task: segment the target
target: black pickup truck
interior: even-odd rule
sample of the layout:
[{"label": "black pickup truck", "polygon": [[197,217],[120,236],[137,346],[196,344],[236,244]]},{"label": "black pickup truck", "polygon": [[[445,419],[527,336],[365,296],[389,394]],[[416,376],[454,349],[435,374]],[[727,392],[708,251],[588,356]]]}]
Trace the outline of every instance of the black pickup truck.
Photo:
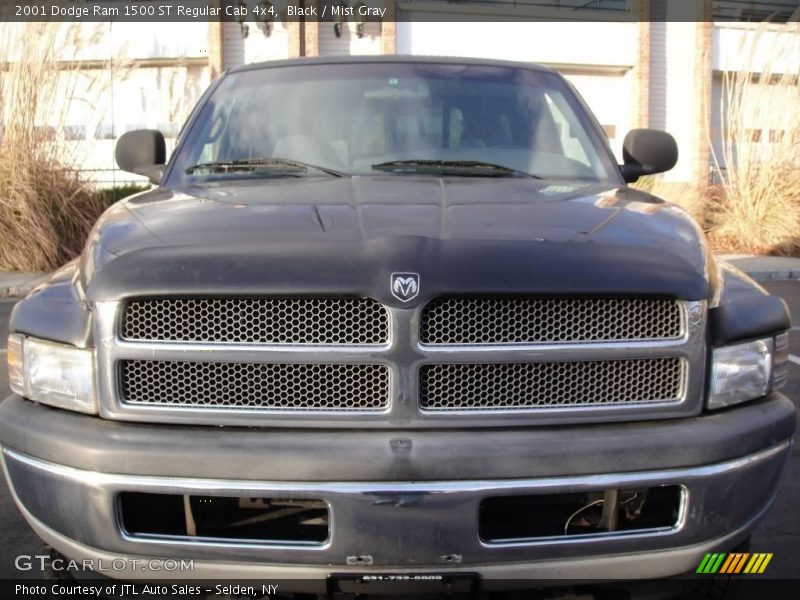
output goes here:
[{"label": "black pickup truck", "polygon": [[[603,131],[568,81],[549,69],[511,62],[385,57],[277,62],[235,68],[213,83],[189,118],[168,163],[163,135],[151,129],[128,132],[117,141],[117,161],[124,170],[147,175],[158,187],[112,206],[95,225],[83,253],[15,306],[8,343],[11,396],[0,405],[0,439],[6,476],[20,510],[41,539],[68,558],[93,561],[189,561],[174,577],[293,580],[298,590],[371,590],[383,582],[430,582],[490,589],[517,585],[662,578],[695,571],[706,552],[727,551],[744,543],[777,492],[796,424],[794,403],[776,391],[786,378],[789,318],[784,303],[711,254],[699,228],[680,208],[627,186],[639,177],[671,169],[678,159],[676,143],[667,133],[638,128],[624,138],[624,165],[616,162]],[[133,566],[109,572],[119,578],[154,576]]]}]

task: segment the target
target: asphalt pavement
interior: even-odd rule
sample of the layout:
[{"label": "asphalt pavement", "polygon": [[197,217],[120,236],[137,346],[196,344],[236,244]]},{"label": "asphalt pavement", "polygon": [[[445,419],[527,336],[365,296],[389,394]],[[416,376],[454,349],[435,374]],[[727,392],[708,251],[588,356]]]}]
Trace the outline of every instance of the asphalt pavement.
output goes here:
[{"label": "asphalt pavement", "polygon": [[[775,554],[765,575],[772,578],[795,579],[800,578],[800,519],[798,515],[800,504],[800,455],[800,436],[796,435],[792,456],[784,482],[773,506],[754,534],[751,548],[753,552],[768,552]],[[41,553],[42,545],[18,512],[3,479],[0,483],[0,573],[0,579],[29,578],[41,577],[41,573],[34,571],[20,571],[15,568],[15,556]],[[800,327],[790,332],[790,345],[791,359],[789,379],[784,392],[796,402],[800,399]],[[794,323],[800,324],[800,281],[776,281],[763,283],[771,292],[782,296],[790,306]],[[12,300],[0,300],[0,348],[5,349],[8,319],[13,305]],[[9,395],[5,359],[0,361],[0,399]]]}]

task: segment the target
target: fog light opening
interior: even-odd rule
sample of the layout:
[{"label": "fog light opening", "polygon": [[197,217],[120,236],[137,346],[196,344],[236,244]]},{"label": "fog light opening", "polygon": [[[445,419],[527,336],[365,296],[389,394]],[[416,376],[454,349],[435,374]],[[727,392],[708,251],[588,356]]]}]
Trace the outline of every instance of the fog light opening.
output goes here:
[{"label": "fog light opening", "polygon": [[325,543],[329,535],[329,511],[327,503],[318,499],[298,499],[162,494],[135,492],[120,493],[118,503],[122,530],[131,537],[203,540],[247,543],[312,545]]},{"label": "fog light opening", "polygon": [[673,485],[638,489],[613,489],[581,492],[488,498],[483,500],[480,506],[479,529],[481,540],[492,543],[504,543],[555,537],[568,537],[654,531],[673,528],[679,524],[683,498],[683,487]]}]

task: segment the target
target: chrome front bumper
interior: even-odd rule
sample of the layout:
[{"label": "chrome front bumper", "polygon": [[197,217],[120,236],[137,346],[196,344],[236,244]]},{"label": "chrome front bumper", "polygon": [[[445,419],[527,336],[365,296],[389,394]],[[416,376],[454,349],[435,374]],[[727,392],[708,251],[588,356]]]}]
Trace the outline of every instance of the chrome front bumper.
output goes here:
[{"label": "chrome front bumper", "polygon": [[[693,570],[706,551],[729,548],[746,536],[769,506],[775,494],[791,445],[789,439],[747,456],[710,465],[647,471],[523,479],[384,482],[278,482],[111,474],[83,470],[38,459],[7,447],[3,449],[4,469],[18,507],[40,537],[70,558],[104,560],[123,557],[195,559],[195,570],[183,575],[195,578],[257,577],[319,579],[337,572],[475,572],[487,580],[516,579],[538,580],[645,579],[665,577]],[[117,495],[124,491],[162,492],[176,494],[321,498],[330,505],[331,531],[326,544],[306,546],[143,539],[126,535],[119,521]],[[567,492],[602,489],[650,487],[669,484],[684,486],[685,494],[679,522],[675,528],[645,532],[550,538],[504,544],[482,542],[477,534],[479,501],[489,496]],[[129,578],[146,575],[136,571],[116,571],[111,576]],[[171,579],[183,574],[170,572]]]}]

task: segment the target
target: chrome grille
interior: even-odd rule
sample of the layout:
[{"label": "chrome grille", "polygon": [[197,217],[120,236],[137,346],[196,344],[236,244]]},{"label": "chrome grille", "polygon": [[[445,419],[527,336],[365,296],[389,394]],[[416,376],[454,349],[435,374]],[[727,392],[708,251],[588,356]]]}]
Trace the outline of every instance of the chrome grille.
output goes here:
[{"label": "chrome grille", "polygon": [[684,362],[678,358],[581,362],[476,364],[440,364],[423,366],[420,375],[420,406],[427,410],[488,410],[632,404],[680,401],[683,393]]},{"label": "chrome grille", "polygon": [[423,344],[440,345],[552,343],[590,342],[679,338],[682,333],[681,307],[677,301],[653,299],[548,299],[440,298],[430,302],[422,311],[420,340]]},{"label": "chrome grille", "polygon": [[343,298],[311,298],[305,299],[255,298],[226,299],[222,298],[204,298],[200,299],[143,299],[128,302],[124,308],[121,327],[121,338],[128,340],[223,343],[358,345],[385,344],[388,340],[388,313],[381,304],[371,299]]},{"label": "chrome grille", "polygon": [[135,405],[243,409],[322,411],[371,411],[385,409],[389,403],[389,369],[383,365],[363,364],[279,364],[127,360],[120,363],[121,388],[124,402]]},{"label": "chrome grille", "polygon": [[[499,337],[486,338],[486,314],[473,311],[433,312],[433,307],[467,306],[462,298],[448,298],[417,308],[385,307],[375,302],[329,297],[324,306],[340,307],[350,303],[377,308],[378,335],[362,337],[364,329],[347,337],[332,337],[328,332],[330,323],[343,320],[336,311],[309,329],[293,328],[283,338],[271,333],[245,338],[235,318],[225,317],[232,330],[216,331],[209,324],[202,328],[190,321],[199,305],[217,310],[244,302],[256,307],[272,300],[264,297],[236,301],[195,296],[191,304],[187,296],[96,302],[94,323],[99,397],[105,417],[114,420],[202,425],[374,429],[532,426],[689,417],[701,410],[705,380],[707,303],[649,300],[674,319],[672,326],[662,325],[671,338],[597,339],[587,343],[565,340],[522,342],[507,333]],[[159,302],[173,310],[178,303],[191,311],[164,316],[163,329],[131,324],[134,303],[142,319],[154,305],[147,302]],[[432,316],[476,319],[472,327],[450,327],[448,331],[467,331],[461,337],[433,335]],[[335,340],[380,340],[384,343],[316,343]],[[214,339],[203,342],[185,338],[201,337],[199,330]],[[161,336],[168,339],[132,339],[133,335]],[[495,302],[514,305],[515,299],[500,298]],[[549,306],[541,300],[528,300],[529,305]],[[230,342],[261,337],[265,342]],[[620,332],[631,323],[616,323]],[[609,301],[583,299],[584,304]],[[281,341],[313,341],[306,345]],[[423,329],[431,332],[420,342]],[[562,321],[577,329],[569,318]]]}]

